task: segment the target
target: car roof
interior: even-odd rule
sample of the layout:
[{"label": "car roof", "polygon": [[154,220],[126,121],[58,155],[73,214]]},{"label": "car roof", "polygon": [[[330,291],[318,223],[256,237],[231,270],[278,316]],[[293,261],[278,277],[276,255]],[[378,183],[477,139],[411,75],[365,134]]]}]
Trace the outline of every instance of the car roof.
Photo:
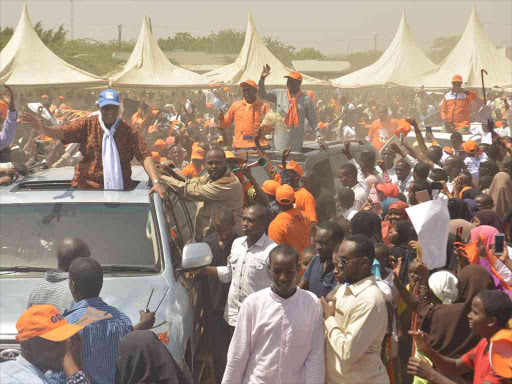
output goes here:
[{"label": "car roof", "polygon": [[[23,177],[11,185],[0,187],[0,201],[2,205],[6,204],[53,203],[144,203],[149,204],[149,196],[147,183],[148,176],[142,166],[132,166],[132,179],[137,185],[133,190],[125,191],[86,190],[74,189],[65,186],[73,179],[74,173],[74,167],[69,166],[60,168],[42,170],[30,175]],[[27,182],[33,185],[46,185],[50,184],[50,188],[40,189],[32,189],[24,188]],[[59,186],[58,182],[65,182]],[[55,184],[53,188],[51,184]]]}]

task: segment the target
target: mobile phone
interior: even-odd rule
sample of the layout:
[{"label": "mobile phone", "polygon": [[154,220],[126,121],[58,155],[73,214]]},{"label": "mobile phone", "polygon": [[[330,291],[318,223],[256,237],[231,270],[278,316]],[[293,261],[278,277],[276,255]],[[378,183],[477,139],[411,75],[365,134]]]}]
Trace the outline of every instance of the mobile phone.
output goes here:
[{"label": "mobile phone", "polygon": [[45,147],[43,142],[41,141],[36,141],[36,147],[37,155],[41,156],[45,156]]},{"label": "mobile phone", "polygon": [[430,134],[432,134],[432,127],[430,126],[426,126],[426,132]]},{"label": "mobile phone", "polygon": [[502,255],[504,251],[505,239],[505,235],[502,233],[498,233],[500,234],[495,234],[494,251],[495,255]]},{"label": "mobile phone", "polygon": [[431,185],[433,190],[442,190],[443,186],[441,182],[432,182]]},{"label": "mobile phone", "polygon": [[462,239],[463,230],[463,227],[458,227],[456,233],[456,241],[460,242],[464,241]]}]

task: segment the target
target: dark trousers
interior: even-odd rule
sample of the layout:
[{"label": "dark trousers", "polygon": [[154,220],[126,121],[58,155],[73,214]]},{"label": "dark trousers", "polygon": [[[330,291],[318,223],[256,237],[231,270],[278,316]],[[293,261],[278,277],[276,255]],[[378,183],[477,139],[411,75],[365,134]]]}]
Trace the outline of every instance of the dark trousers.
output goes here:
[{"label": "dark trousers", "polygon": [[206,331],[210,345],[210,349],[212,354],[213,363],[215,375],[215,380],[216,384],[221,384],[224,373],[227,363],[227,356],[229,347],[234,331],[234,327],[229,326],[223,317],[223,311],[214,311],[206,313]]}]

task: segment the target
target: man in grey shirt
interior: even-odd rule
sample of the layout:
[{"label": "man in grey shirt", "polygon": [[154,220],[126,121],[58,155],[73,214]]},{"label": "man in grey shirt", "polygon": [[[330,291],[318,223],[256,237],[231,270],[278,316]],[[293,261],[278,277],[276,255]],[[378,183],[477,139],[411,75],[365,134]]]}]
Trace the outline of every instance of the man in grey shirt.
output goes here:
[{"label": "man in grey shirt", "polygon": [[27,309],[34,305],[54,305],[61,315],[75,303],[69,287],[69,281],[68,274],[71,263],[78,257],[90,257],[90,251],[88,246],[82,239],[70,237],[62,240],[59,245],[57,251],[58,270],[46,271],[45,280],[37,285],[30,295],[28,300]]},{"label": "man in grey shirt", "polygon": [[273,149],[281,151],[291,147],[291,151],[297,152],[301,152],[303,144],[305,131],[305,119],[307,119],[309,124],[315,131],[317,141],[322,148],[327,148],[319,128],[315,109],[312,101],[310,97],[301,91],[302,75],[298,72],[292,71],[284,78],[287,78],[287,88],[268,91],[265,90],[265,80],[270,74],[270,67],[268,64],[264,66],[258,85],[258,96],[262,99],[267,100],[276,104],[277,112],[285,118],[285,127],[274,127],[273,144]]}]

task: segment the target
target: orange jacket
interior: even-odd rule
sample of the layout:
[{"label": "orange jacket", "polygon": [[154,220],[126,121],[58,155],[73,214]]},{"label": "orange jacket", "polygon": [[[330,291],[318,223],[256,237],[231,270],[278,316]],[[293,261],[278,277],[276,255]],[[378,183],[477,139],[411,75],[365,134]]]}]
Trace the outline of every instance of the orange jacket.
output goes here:
[{"label": "orange jacket", "polygon": [[286,244],[293,247],[301,254],[304,248],[310,248],[310,238],[311,224],[302,211],[296,208],[293,208],[279,214],[270,224],[268,231],[268,236],[279,245]]},{"label": "orange jacket", "polygon": [[451,91],[445,95],[442,103],[441,112],[441,116],[442,120],[447,121],[454,124],[455,129],[469,128],[470,124],[470,103],[478,97],[474,92],[469,92],[469,94],[463,93],[455,93]]},{"label": "orange jacket", "polygon": [[[220,121],[220,128],[225,129],[230,127],[234,121],[235,129],[235,137],[233,143],[233,149],[255,147],[254,139],[260,127],[260,124],[263,118],[270,110],[269,106],[258,99],[253,103],[249,104],[243,99],[232,104],[232,105],[226,114],[223,120]],[[260,142],[262,146],[267,146],[268,142],[262,137]]]}]

